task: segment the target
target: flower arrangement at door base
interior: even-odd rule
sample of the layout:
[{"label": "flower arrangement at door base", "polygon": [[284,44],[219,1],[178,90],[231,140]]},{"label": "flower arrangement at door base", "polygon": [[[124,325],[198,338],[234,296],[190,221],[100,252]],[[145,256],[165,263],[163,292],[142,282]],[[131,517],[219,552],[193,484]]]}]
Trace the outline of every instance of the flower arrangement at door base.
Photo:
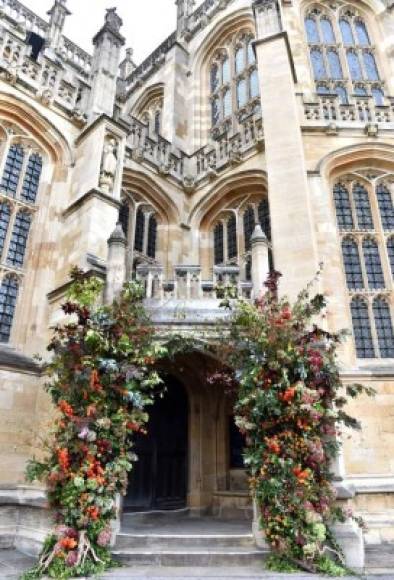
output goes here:
[{"label": "flower arrangement at door base", "polygon": [[155,361],[166,353],[165,349],[154,342],[154,332],[144,311],[142,303],[143,291],[137,283],[126,284],[119,299],[109,306],[96,305],[102,290],[102,282],[95,278],[86,278],[80,270],[74,268],[67,302],[62,306],[64,313],[70,317],[69,323],[57,327],[48,349],[53,354],[47,370],[50,380],[46,388],[58,412],[48,443],[44,460],[31,460],[27,469],[27,477],[30,481],[39,480],[46,483],[49,506],[52,510],[57,524],[53,532],[46,540],[36,567],[25,574],[26,579],[43,577],[66,578],[89,575],[101,572],[113,565],[109,546],[111,539],[111,522],[116,515],[115,503],[117,495],[126,493],[128,474],[137,458],[133,452],[133,434],[144,431],[148,416],[147,409],[153,402],[154,389],[162,382],[154,368]]},{"label": "flower arrangement at door base", "polygon": [[[315,324],[318,317],[324,316],[325,300],[322,295],[310,296],[310,286],[300,294],[293,306],[286,298],[278,298],[277,285],[279,273],[272,273],[267,283],[268,291],[254,304],[241,300],[235,303],[231,327],[231,337],[220,348],[229,371],[213,378],[227,387],[232,383],[235,400],[235,421],[246,441],[244,459],[250,474],[250,488],[259,508],[262,530],[275,555],[270,561],[277,570],[285,571],[298,566],[312,572],[320,571],[339,575],[344,572],[344,559],[329,528],[337,521],[345,521],[348,516],[337,504],[331,465],[340,450],[341,425],[359,428],[358,423],[343,410],[349,399],[364,393],[371,396],[374,392],[359,385],[342,385],[337,360],[337,349],[346,333],[330,334]],[[227,301],[223,305],[228,308],[234,303]]]}]

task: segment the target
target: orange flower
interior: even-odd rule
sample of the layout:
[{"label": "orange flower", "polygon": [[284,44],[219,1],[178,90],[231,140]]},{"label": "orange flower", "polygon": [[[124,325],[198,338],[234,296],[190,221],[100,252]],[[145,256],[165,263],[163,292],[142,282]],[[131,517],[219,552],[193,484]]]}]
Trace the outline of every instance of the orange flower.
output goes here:
[{"label": "orange flower", "polygon": [[294,476],[295,475],[296,476],[299,482],[299,483],[304,484],[305,482],[309,477],[310,473],[308,469],[304,470],[299,466],[298,466],[293,469]]},{"label": "orange flower", "polygon": [[285,392],[280,395],[280,399],[284,401],[285,402],[290,402],[294,399],[296,392],[296,388],[294,387],[289,387]]},{"label": "orange flower", "polygon": [[61,538],[60,543],[61,547],[67,550],[72,550],[78,545],[77,542],[74,538],[67,537],[62,539]]},{"label": "orange flower", "polygon": [[276,440],[272,440],[268,445],[268,450],[275,454],[279,454],[281,450],[281,448],[277,441]]},{"label": "orange flower", "polygon": [[134,432],[138,432],[140,431],[140,427],[137,423],[133,422],[128,422],[127,424],[127,428]]},{"label": "orange flower", "polygon": [[96,411],[96,406],[93,404],[92,404],[87,407],[87,417],[93,417],[96,415],[97,409]]},{"label": "orange flower", "polygon": [[93,520],[97,520],[99,516],[100,512],[98,508],[95,506],[89,506],[86,512],[89,517]]},{"label": "orange flower", "polygon": [[61,400],[58,405],[59,408],[65,415],[69,417],[73,417],[74,416],[74,412],[72,406],[64,400]]},{"label": "orange flower", "polygon": [[59,465],[60,465],[63,470],[67,470],[68,469],[70,465],[70,461],[69,454],[68,450],[64,448],[61,448],[57,450],[57,456]]},{"label": "orange flower", "polygon": [[91,374],[90,379],[90,386],[92,390],[97,392],[102,391],[102,386],[99,379],[99,375],[98,370],[94,369]]}]

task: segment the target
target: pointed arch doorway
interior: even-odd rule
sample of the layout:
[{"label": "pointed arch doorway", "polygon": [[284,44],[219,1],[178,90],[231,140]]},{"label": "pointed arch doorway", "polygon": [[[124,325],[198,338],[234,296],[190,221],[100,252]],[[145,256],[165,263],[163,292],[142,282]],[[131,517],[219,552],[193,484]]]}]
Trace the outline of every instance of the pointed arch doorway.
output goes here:
[{"label": "pointed arch doorway", "polygon": [[188,446],[188,399],[185,389],[180,381],[171,375],[165,378],[166,389],[163,398],[157,398],[154,404],[149,411],[148,435],[137,436],[134,450],[139,459],[135,464],[129,476],[129,485],[127,494],[124,500],[124,512],[159,510],[174,510],[184,508],[187,502]]}]

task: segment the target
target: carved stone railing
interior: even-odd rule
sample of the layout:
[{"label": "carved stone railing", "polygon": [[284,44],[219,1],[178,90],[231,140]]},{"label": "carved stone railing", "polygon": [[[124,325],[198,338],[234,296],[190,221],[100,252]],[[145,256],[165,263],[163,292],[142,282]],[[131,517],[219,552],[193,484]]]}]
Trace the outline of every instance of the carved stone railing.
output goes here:
[{"label": "carved stone railing", "polygon": [[61,47],[60,52],[65,61],[70,65],[76,68],[78,71],[87,76],[91,73],[92,60],[92,56],[85,51],[79,47],[66,37],[63,36],[63,42]]},{"label": "carved stone railing", "polygon": [[0,27],[0,69],[11,84],[20,82],[31,90],[36,97],[46,104],[54,102],[64,109],[79,121],[84,121],[84,116],[81,109],[81,105],[84,97],[84,93],[89,87],[74,74],[70,74],[64,67],[41,55],[37,61],[30,59],[31,47],[5,27]]},{"label": "carved stone railing", "polygon": [[180,265],[174,267],[174,279],[168,282],[164,278],[163,267],[159,265],[141,264],[137,266],[136,278],[143,283],[145,288],[145,297],[150,300],[187,300],[221,299],[224,287],[231,287],[237,289],[237,295],[246,299],[250,299],[252,292],[252,283],[240,280],[240,270],[238,266],[215,266],[212,280],[202,280],[201,267],[192,265]]},{"label": "carved stone railing", "polygon": [[202,180],[206,178],[213,179],[226,168],[239,163],[252,151],[261,149],[264,143],[263,122],[261,116],[251,115],[239,123],[238,131],[234,134],[224,133],[214,141],[189,156],[185,153],[173,147],[171,143],[159,136],[150,136],[149,127],[140,121],[132,117],[127,120],[130,128],[128,139],[129,153],[131,158],[138,162],[144,162],[154,167],[159,173],[172,177],[182,184],[184,188],[192,190]]},{"label": "carved stone railing", "polygon": [[387,98],[385,105],[377,105],[372,97],[355,96],[349,104],[342,104],[336,95],[319,95],[311,102],[303,100],[302,104],[305,121],[315,124],[321,124],[321,122],[338,124],[342,123],[357,122],[365,124],[394,123],[394,98]]}]

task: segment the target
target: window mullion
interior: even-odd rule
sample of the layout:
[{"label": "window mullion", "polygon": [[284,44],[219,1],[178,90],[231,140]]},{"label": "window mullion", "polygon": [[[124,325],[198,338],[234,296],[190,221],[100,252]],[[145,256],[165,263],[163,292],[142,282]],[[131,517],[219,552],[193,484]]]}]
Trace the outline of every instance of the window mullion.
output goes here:
[{"label": "window mullion", "polygon": [[381,358],[381,354],[380,349],[378,332],[377,331],[375,318],[373,306],[375,296],[367,297],[368,303],[368,312],[369,314],[371,331],[375,355],[376,358]]},{"label": "window mullion", "polygon": [[7,132],[7,136],[6,139],[4,143],[4,147],[2,147],[0,163],[0,185],[2,180],[2,179],[8,154],[10,146],[11,146],[11,137]]},{"label": "window mullion", "polygon": [[30,157],[33,151],[31,146],[30,146],[25,149],[25,153],[20,173],[19,178],[18,186],[16,191],[15,196],[16,199],[20,199],[26,172]]},{"label": "window mullion", "polygon": [[9,248],[9,246],[13,233],[16,217],[19,210],[18,204],[17,204],[10,199],[9,205],[11,206],[11,213],[8,228],[7,234],[5,238],[3,250],[1,258],[1,263],[6,264]]}]

